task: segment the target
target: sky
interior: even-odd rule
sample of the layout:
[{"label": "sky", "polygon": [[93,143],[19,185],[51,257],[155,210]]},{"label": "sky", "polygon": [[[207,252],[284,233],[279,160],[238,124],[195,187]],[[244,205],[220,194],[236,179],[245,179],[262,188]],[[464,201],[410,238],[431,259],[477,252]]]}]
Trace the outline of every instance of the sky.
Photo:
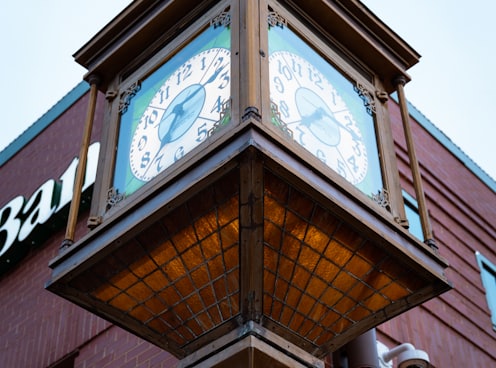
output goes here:
[{"label": "sky", "polygon": [[[496,122],[491,110],[496,106],[496,74],[493,69],[496,58],[496,43],[493,29],[496,0],[473,0],[469,2],[458,0],[363,0],[362,2],[403,39],[422,55],[420,62],[409,70],[412,80],[405,88],[407,99],[489,175],[496,179]],[[2,113],[0,124],[0,151],[45,113],[82,80],[85,70],[74,61],[72,55],[106,24],[131,2],[130,0],[26,0],[22,1],[3,1],[0,5],[0,64],[3,86],[0,90],[0,106]]]}]

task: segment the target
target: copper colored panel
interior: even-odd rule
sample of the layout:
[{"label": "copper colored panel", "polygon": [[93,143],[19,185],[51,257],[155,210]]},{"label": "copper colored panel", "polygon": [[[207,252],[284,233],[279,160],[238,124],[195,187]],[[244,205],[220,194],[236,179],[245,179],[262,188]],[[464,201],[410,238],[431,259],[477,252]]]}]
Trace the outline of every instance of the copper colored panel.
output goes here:
[{"label": "copper colored panel", "polygon": [[102,303],[139,322],[156,333],[181,345],[185,344],[237,315],[239,311],[239,291],[238,194],[236,180],[229,174],[214,185],[209,186],[133,237],[107,257],[99,261],[71,281],[71,286],[96,303]]},{"label": "copper colored panel", "polygon": [[289,337],[295,333],[306,341],[319,346],[340,335],[352,325],[367,318],[376,312],[395,303],[427,286],[428,281],[420,277],[414,277],[415,281],[409,280],[414,271],[404,264],[393,258],[379,246],[351,226],[345,223],[315,200],[268,171],[265,174],[265,197],[264,266],[265,270],[264,309],[271,320],[287,329]]},{"label": "copper colored panel", "polygon": [[[215,173],[212,179],[191,188],[188,194],[163,205],[163,209],[135,228],[123,228],[116,239],[104,246],[104,252],[79,263],[84,266],[68,273],[54,289],[87,308],[102,315],[181,357],[208,345],[214,340],[251,321],[277,334],[287,341],[320,358],[369,328],[442,292],[447,286],[446,281],[412,258],[398,246],[402,244],[376,235],[382,231],[391,231],[384,227],[378,232],[370,231],[374,224],[360,222],[318,193],[284,169],[272,170],[264,160],[253,164],[260,157],[250,152],[227,172]],[[412,249],[418,244],[408,243]],[[241,354],[234,360],[244,359]]]}]

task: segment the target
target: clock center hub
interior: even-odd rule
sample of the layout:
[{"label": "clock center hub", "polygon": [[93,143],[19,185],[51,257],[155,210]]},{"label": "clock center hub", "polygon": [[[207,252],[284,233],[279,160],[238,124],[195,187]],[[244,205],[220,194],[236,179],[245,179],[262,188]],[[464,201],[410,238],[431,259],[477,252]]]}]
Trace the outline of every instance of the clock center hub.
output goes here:
[{"label": "clock center hub", "polygon": [[336,120],[333,113],[323,99],[313,91],[305,87],[301,87],[296,90],[295,99],[297,108],[300,115],[302,124],[306,126],[319,141],[329,146],[338,146],[341,140],[339,124]]},{"label": "clock center hub", "polygon": [[159,138],[162,143],[167,143],[172,142],[178,139],[188,131],[194,123],[202,111],[206,96],[205,88],[200,84],[194,84],[187,87],[176,96],[166,110],[159,124],[158,133]]}]

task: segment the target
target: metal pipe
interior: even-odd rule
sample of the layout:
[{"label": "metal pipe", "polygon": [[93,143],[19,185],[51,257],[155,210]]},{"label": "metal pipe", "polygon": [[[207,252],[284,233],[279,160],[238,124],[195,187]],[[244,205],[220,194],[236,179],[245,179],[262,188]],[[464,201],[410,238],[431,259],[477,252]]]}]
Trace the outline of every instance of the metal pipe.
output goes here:
[{"label": "metal pipe", "polygon": [[66,229],[65,238],[62,242],[60,249],[64,249],[71,246],[74,242],[74,236],[77,223],[77,218],[79,210],[82,191],[87,162],[88,150],[90,143],[96,105],[98,89],[97,88],[100,80],[97,76],[93,75],[89,77],[90,91],[88,106],[83,135],[80,151],[79,158],[74,185],[72,200],[70,206],[67,225]]},{"label": "metal pipe", "polygon": [[348,365],[348,358],[346,355],[345,351],[342,349],[338,349],[338,350],[332,353],[332,367],[335,368],[349,368]]},{"label": "metal pipe", "polygon": [[434,239],[431,225],[427,209],[420,171],[414,144],[412,131],[410,126],[408,109],[404,89],[404,85],[406,84],[406,80],[404,76],[399,76],[395,81],[397,89],[399,104],[402,120],[404,133],[406,141],[408,154],[410,163],[410,168],[412,173],[415,192],[419,210],[419,214],[424,238],[424,242],[434,250],[437,251],[438,248]]},{"label": "metal pipe", "polygon": [[379,362],[377,350],[376,331],[374,328],[359,336],[347,344],[344,348],[346,352],[349,368],[379,368]]},{"label": "metal pipe", "polygon": [[413,345],[409,343],[404,343],[391,349],[387,352],[382,355],[382,359],[386,362],[390,361],[391,360],[395,357],[396,357],[403,352],[404,352],[408,350],[414,351],[415,349]]}]

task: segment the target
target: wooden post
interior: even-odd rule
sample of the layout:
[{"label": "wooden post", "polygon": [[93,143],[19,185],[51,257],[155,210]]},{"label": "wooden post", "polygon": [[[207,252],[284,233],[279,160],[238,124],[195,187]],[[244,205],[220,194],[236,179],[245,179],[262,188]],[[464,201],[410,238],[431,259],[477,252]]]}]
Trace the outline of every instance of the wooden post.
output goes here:
[{"label": "wooden post", "polygon": [[260,85],[261,76],[260,71],[260,9],[258,0],[240,0],[240,32],[239,36],[240,50],[240,108],[242,121],[252,118],[259,121],[261,120]]},{"label": "wooden post", "polygon": [[90,143],[92,129],[97,98],[97,87],[100,79],[95,75],[89,76],[90,89],[90,93],[87,112],[84,129],[82,141],[80,149],[79,159],[74,186],[72,200],[70,206],[65,236],[60,248],[64,249],[71,246],[74,242],[74,236],[77,223],[77,218],[79,210],[83,184],[85,176],[87,161],[88,150]]},{"label": "wooden post", "polygon": [[401,76],[395,79],[395,82],[397,89],[399,103],[407,149],[413,178],[413,182],[416,194],[421,224],[425,243],[433,249],[437,251],[438,248],[434,239],[426,205],[426,203],[419,166],[414,145],[412,132],[410,126],[408,109],[404,89],[404,85],[406,81],[405,77]]},{"label": "wooden post", "polygon": [[263,239],[264,235],[263,200],[264,191],[263,184],[263,164],[255,149],[251,148],[246,151],[240,165],[240,216],[239,220],[240,232],[240,295],[242,313],[245,321],[251,321],[259,322],[263,312],[262,306],[263,302],[263,279],[264,271],[263,258],[264,260]]}]

